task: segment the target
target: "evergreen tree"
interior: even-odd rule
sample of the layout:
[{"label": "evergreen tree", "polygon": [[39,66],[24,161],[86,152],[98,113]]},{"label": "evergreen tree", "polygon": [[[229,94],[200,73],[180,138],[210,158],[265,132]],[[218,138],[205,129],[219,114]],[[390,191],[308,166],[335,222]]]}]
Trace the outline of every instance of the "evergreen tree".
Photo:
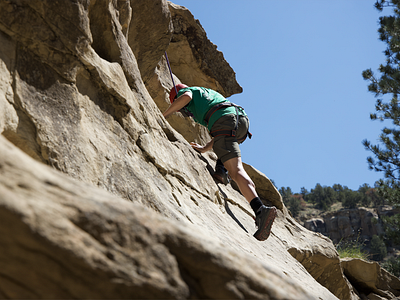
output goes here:
[{"label": "evergreen tree", "polygon": [[347,186],[343,187],[342,185],[338,184],[334,184],[332,187],[333,189],[336,193],[336,197],[337,201],[342,202],[343,202],[344,198],[344,191],[349,188],[345,187]]},{"label": "evergreen tree", "polygon": [[337,201],[338,197],[337,193],[335,191],[332,187],[322,186],[318,183],[313,190],[312,188],[311,191],[307,196],[305,200],[310,201],[316,206],[314,207],[321,209],[325,211],[329,209],[333,203]]},{"label": "evergreen tree", "polygon": [[366,183],[359,187],[358,191],[360,195],[360,201],[362,206],[366,207],[370,206],[371,202],[372,202],[372,198],[368,195],[371,195],[368,193],[371,189],[371,187],[367,184]]},{"label": "evergreen tree", "polygon": [[298,216],[301,209],[301,203],[299,198],[291,196],[288,202],[289,209],[293,217],[297,217]]},{"label": "evergreen tree", "polygon": [[379,236],[375,235],[371,238],[370,246],[372,257],[373,259],[379,261],[383,260],[387,255],[387,249],[385,244],[381,238]]},{"label": "evergreen tree", "polygon": [[377,189],[373,188],[371,188],[366,192],[367,196],[370,200],[372,202],[372,206],[375,207],[377,207],[384,204],[384,199],[380,193],[378,193]]},{"label": "evergreen tree", "polygon": [[342,193],[343,193],[342,200],[343,207],[348,209],[352,209],[356,208],[361,200],[361,196],[358,192],[350,190],[351,189],[346,188]]},{"label": "evergreen tree", "polygon": [[[400,91],[400,0],[379,0],[375,3],[375,7],[380,11],[387,7],[393,8],[393,15],[379,17],[380,28],[378,30],[380,40],[386,43],[387,47],[385,51],[386,63],[381,65],[378,70],[381,76],[376,76],[371,69],[365,70],[362,74],[365,80],[371,81],[368,88],[378,98],[375,105],[376,113],[371,114],[371,120],[391,121],[393,128],[384,127],[379,138],[381,145],[373,145],[367,140],[363,141],[365,148],[372,152],[374,157],[368,157],[368,162],[370,169],[384,173],[384,179],[380,180],[377,184],[379,194],[396,206],[400,206],[400,107],[398,98]],[[394,236],[400,240],[400,215],[398,214],[390,218],[387,224]],[[390,101],[384,100],[383,97],[387,98],[388,96],[392,97]]]},{"label": "evergreen tree", "polygon": [[398,277],[400,277],[400,260],[393,257],[389,258],[389,259],[382,263],[382,266],[388,271],[394,275]]},{"label": "evergreen tree", "polygon": [[318,182],[313,190],[312,188],[311,191],[309,199],[315,206],[316,207],[320,209],[327,210],[327,205],[324,205],[324,192],[322,187]]},{"label": "evergreen tree", "polygon": [[338,184],[334,184],[332,187],[335,192],[339,193],[343,191],[344,189],[342,185]]},{"label": "evergreen tree", "polygon": [[338,196],[334,189],[331,187],[324,187],[325,200],[330,207],[333,203],[334,203],[338,201]]},{"label": "evergreen tree", "polygon": [[279,193],[281,194],[283,202],[286,204],[289,200],[292,195],[293,195],[292,191],[290,187],[284,188],[286,187],[282,187],[279,189]]},{"label": "evergreen tree", "polygon": [[302,195],[303,199],[306,199],[306,197],[309,193],[305,187],[302,187],[300,193]]}]

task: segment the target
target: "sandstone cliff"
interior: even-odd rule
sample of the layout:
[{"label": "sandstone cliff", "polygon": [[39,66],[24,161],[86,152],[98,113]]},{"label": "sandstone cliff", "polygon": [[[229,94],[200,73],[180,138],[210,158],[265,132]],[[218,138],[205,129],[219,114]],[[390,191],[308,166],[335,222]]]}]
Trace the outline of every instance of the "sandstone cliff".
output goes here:
[{"label": "sandstone cliff", "polygon": [[[255,229],[250,206],[232,186],[217,186],[210,174],[216,158],[213,154],[201,155],[192,150],[187,141],[206,141],[209,137],[205,130],[178,115],[168,123],[160,113],[168,104],[167,93],[171,86],[163,54],[168,51],[177,81],[211,87],[228,96],[241,91],[233,71],[188,10],[162,0],[65,0],[0,0],[0,231],[0,298],[187,298],[330,299],[358,299],[362,295],[389,297],[399,294],[398,279],[377,272],[373,279],[380,284],[365,284],[355,272],[344,274],[340,260],[331,241],[300,226],[288,213],[278,192],[266,176],[251,166],[245,165],[264,201],[280,208],[269,240],[260,243],[251,236]],[[350,283],[355,281],[358,291]]]},{"label": "sandstone cliff", "polygon": [[338,243],[340,240],[348,238],[358,238],[362,241],[371,239],[373,235],[380,235],[384,233],[382,225],[379,215],[379,210],[370,208],[359,208],[355,209],[344,209],[334,212],[330,212],[323,214],[318,218],[309,219],[304,222],[305,227],[310,230],[321,233],[330,238],[333,242]]}]

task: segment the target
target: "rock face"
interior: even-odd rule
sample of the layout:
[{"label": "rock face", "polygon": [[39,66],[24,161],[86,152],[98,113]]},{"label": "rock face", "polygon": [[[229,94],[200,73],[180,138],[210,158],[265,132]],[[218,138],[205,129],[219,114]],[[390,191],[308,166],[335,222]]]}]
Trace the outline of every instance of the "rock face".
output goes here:
[{"label": "rock face", "polygon": [[218,51],[216,46],[209,41],[204,30],[198,21],[194,19],[190,11],[180,6],[170,3],[170,8],[172,16],[173,28],[173,33],[170,45],[167,50],[169,54],[171,66],[178,78],[182,79],[189,85],[207,86],[219,92],[227,98],[233,94],[242,92],[242,89],[237,82],[233,71],[225,62],[222,53]]},{"label": "rock face", "polygon": [[[188,140],[204,141],[209,138],[207,132],[192,125],[191,120],[184,120],[191,129],[186,131],[172,120],[173,127],[163,117],[160,111],[167,105],[167,94],[171,86],[165,64],[164,51],[170,52],[177,81],[214,88],[227,96],[241,91],[227,62],[209,41],[200,25],[186,9],[161,0],[148,1],[140,0],[64,1],[0,0],[0,232],[0,298],[102,298],[245,299],[359,299],[356,292],[343,273],[340,260],[331,240],[301,227],[288,213],[278,192],[266,176],[251,166],[245,166],[265,203],[275,205],[279,210],[269,240],[260,243],[251,236],[255,230],[251,210],[244,198],[231,186],[218,186],[211,177],[215,154],[200,155],[190,147]],[[188,46],[180,52],[176,50],[174,43]]]},{"label": "rock face", "polygon": [[[190,86],[194,85],[207,87],[216,90],[226,97],[242,92],[242,89],[236,80],[235,74],[231,67],[225,61],[221,52],[216,49],[216,46],[209,41],[204,30],[200,24],[187,9],[169,2],[168,5],[172,17],[171,22],[171,32],[169,44],[164,47],[163,51],[167,52],[174,78],[175,83],[184,83]],[[160,60],[160,55],[157,61],[158,64],[154,73],[154,63],[150,75],[152,76],[145,76],[144,81],[149,92],[161,111],[164,111],[170,104],[167,94],[173,86],[165,57]],[[195,141],[199,143],[206,143],[210,138],[207,130],[190,119],[183,117],[179,112],[177,114],[169,118],[169,123],[181,134],[189,141]],[[139,55],[138,62],[142,60]],[[143,71],[141,67],[142,74],[148,71]]]},{"label": "rock face", "polygon": [[307,220],[304,224],[305,227],[310,230],[321,233],[331,238],[333,242],[337,243],[344,238],[357,237],[361,240],[370,240],[373,235],[379,235],[384,233],[383,228],[379,219],[379,214],[374,209],[360,208],[355,209],[343,209],[339,211],[325,214],[318,218]]},{"label": "rock face", "polygon": [[[260,262],[254,256],[242,251],[236,251],[206,232],[202,233],[196,225],[167,218],[138,204],[126,201],[103,190],[73,179],[42,164],[34,161],[1,137],[0,150],[0,168],[2,176],[1,183],[0,229],[2,233],[0,259],[1,265],[0,298],[128,298],[173,299],[204,298],[219,299],[223,298],[282,299],[319,299],[310,293],[297,280],[293,280],[274,265]],[[321,290],[322,294],[329,296],[329,292]]]}]

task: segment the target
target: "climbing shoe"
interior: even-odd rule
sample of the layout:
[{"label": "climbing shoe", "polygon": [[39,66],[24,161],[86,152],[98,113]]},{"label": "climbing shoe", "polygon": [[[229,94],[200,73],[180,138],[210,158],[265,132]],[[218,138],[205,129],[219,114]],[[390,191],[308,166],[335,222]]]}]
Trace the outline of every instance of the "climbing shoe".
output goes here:
[{"label": "climbing shoe", "polygon": [[275,207],[268,207],[264,205],[259,208],[259,209],[256,214],[255,222],[258,229],[255,233],[254,236],[257,240],[262,241],[266,240],[269,237],[271,230],[272,225],[276,216],[277,210]]},{"label": "climbing shoe", "polygon": [[226,168],[222,165],[217,164],[214,172],[213,177],[217,182],[226,185],[230,182],[230,177]]}]

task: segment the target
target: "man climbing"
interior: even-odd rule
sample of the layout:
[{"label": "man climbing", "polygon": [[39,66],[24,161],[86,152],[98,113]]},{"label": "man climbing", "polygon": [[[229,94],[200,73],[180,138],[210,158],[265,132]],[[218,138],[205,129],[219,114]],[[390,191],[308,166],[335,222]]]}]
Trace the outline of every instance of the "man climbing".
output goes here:
[{"label": "man climbing", "polygon": [[166,119],[176,111],[180,111],[186,115],[190,115],[198,123],[207,127],[213,138],[204,146],[191,142],[191,146],[196,150],[202,153],[213,149],[218,158],[215,175],[214,178],[227,185],[228,181],[228,174],[237,184],[242,194],[250,204],[256,216],[256,224],[258,228],[254,235],[255,238],[261,241],[265,240],[269,237],[272,225],[276,215],[276,208],[263,205],[255,190],[255,185],[244,169],[242,164],[241,155],[239,144],[243,142],[247,136],[251,136],[248,130],[249,126],[249,121],[246,114],[242,108],[228,101],[220,94],[213,90],[202,87],[189,87],[183,84],[178,84],[171,89],[170,94],[171,105],[163,114]]}]

